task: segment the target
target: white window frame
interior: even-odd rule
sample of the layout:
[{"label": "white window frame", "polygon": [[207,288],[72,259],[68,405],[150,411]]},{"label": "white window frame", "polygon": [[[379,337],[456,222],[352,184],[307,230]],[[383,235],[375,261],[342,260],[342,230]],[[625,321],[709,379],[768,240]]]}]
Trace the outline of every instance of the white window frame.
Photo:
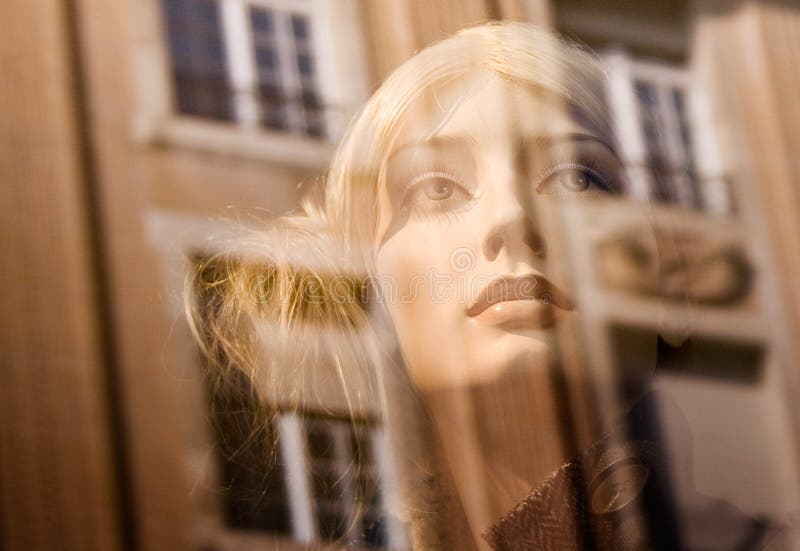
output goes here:
[{"label": "white window frame", "polygon": [[[219,122],[179,113],[174,107],[170,51],[166,39],[161,0],[148,0],[138,16],[136,31],[136,83],[138,104],[133,124],[133,139],[144,145],[167,145],[240,156],[312,169],[325,169],[330,161],[336,142],[341,138],[347,123],[367,97],[369,88],[368,70],[360,20],[360,3],[356,0],[214,0],[220,4],[220,21],[225,47],[229,83],[234,91],[233,102],[234,122]],[[250,4],[308,16],[316,89],[322,108],[324,138],[317,138],[295,132],[272,130],[258,124],[259,108],[257,101],[255,57],[248,14]],[[289,76],[288,86],[297,86],[294,76]],[[281,60],[280,67],[287,67],[288,61]]]},{"label": "white window frame", "polygon": [[[610,50],[603,55],[609,77],[607,81],[607,96],[620,152],[628,172],[629,194],[636,199],[646,201],[653,199],[654,182],[648,168],[648,149],[635,89],[636,81],[643,81],[654,85],[657,93],[657,105],[665,125],[666,151],[671,166],[685,166],[686,162],[677,115],[672,99],[668,97],[670,89],[677,88],[682,90],[686,99],[686,111],[691,133],[691,151],[704,212],[716,215],[726,215],[732,212],[731,194],[712,122],[710,105],[704,92],[696,83],[689,68],[635,59],[623,50]],[[679,202],[686,204],[690,193],[688,179],[683,190],[679,189]]]},{"label": "white window frame", "polygon": [[[286,469],[285,473],[292,521],[293,538],[307,544],[319,541],[315,503],[312,490],[311,471],[311,460],[306,445],[306,421],[296,413],[286,412],[278,415],[278,427],[282,459]],[[402,526],[397,519],[389,514],[390,506],[396,503],[394,466],[388,452],[388,441],[382,427],[376,425],[370,428],[370,451],[373,457],[372,466],[377,476],[382,499],[379,509],[387,523],[387,545],[381,549],[398,550],[406,548],[407,544]],[[348,431],[344,425],[345,421],[334,422],[332,433],[334,441],[334,460],[339,466],[341,472],[349,472],[353,459],[350,449]],[[353,485],[346,481],[342,485],[343,490],[342,501],[348,517],[352,518],[353,511],[351,491]]]}]

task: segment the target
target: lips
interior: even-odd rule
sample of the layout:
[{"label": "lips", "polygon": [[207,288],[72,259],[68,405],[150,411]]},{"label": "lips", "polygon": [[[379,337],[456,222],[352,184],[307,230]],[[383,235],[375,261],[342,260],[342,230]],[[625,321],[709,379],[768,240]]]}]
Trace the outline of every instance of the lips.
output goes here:
[{"label": "lips", "polygon": [[568,295],[542,275],[536,274],[526,274],[519,276],[502,276],[494,279],[481,290],[475,302],[467,308],[466,313],[469,317],[476,318],[493,325],[511,325],[521,327],[528,326],[545,328],[552,326],[555,320],[556,309],[565,310],[574,310],[574,305]]}]

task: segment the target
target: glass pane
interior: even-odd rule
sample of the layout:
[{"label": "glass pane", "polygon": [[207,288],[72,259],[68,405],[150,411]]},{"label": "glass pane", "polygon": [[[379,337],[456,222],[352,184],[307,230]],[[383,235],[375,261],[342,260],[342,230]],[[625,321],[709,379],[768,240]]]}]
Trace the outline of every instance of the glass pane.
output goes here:
[{"label": "glass pane", "polygon": [[321,538],[327,540],[335,540],[344,536],[347,530],[347,521],[343,515],[334,511],[326,511],[325,510],[317,512],[317,524],[318,532]]},{"label": "glass pane", "polygon": [[312,422],[308,428],[308,451],[312,459],[332,459],[335,455],[334,441],[329,426],[320,422]]},{"label": "glass pane", "polygon": [[[676,87],[685,74],[616,58],[639,80],[609,82],[594,58],[534,27],[494,23],[427,50],[386,81],[358,117],[306,207],[275,221],[234,251],[252,255],[253,271],[224,273],[218,288],[232,287],[229,340],[217,339],[221,346],[253,345],[256,361],[245,370],[269,397],[301,413],[305,454],[298,466],[310,533],[345,548],[402,546],[406,529],[417,549],[714,550],[723,535],[732,539],[728,549],[754,549],[791,509],[772,500],[795,499],[781,491],[784,480],[793,480],[793,430],[770,332],[789,326],[763,303],[752,241],[759,235],[739,221],[680,211],[694,163],[688,97]],[[258,41],[256,48],[274,47],[285,82],[278,83],[264,53],[259,60],[264,106],[280,106],[289,132],[317,133],[326,114],[318,81],[322,60],[297,44],[315,28],[293,29],[289,13],[274,11],[275,37]],[[599,94],[605,89],[621,93],[607,104],[641,125],[628,129],[644,148],[623,159]],[[248,278],[269,268],[279,272],[280,298],[253,306]],[[628,200],[625,177],[638,171],[666,206]],[[341,301],[342,281],[365,289],[366,301]],[[311,294],[306,282],[322,282]]]},{"label": "glass pane", "polygon": [[662,112],[659,103],[658,90],[655,85],[638,79],[635,83],[635,89],[639,107],[640,119],[648,153],[648,166],[651,172],[653,188],[652,195],[657,201],[672,202],[677,202],[678,193],[673,183],[673,174],[674,168],[671,164]]},{"label": "glass pane", "polygon": [[686,159],[685,171],[691,193],[690,206],[697,207],[702,207],[702,196],[699,187],[701,184],[698,180],[694,155],[693,143],[686,103],[686,91],[680,88],[673,88],[671,93],[677,120],[680,136],[680,141],[685,159]]},{"label": "glass pane", "polygon": [[258,46],[256,49],[256,61],[259,69],[267,69],[274,72],[278,67],[278,60],[276,51],[272,47]]},{"label": "glass pane", "polygon": [[368,517],[363,520],[363,532],[362,541],[365,546],[372,548],[378,548],[387,546],[388,541],[385,524],[385,520],[381,518]]},{"label": "glass pane", "polygon": [[251,23],[254,31],[260,34],[268,34],[273,32],[274,26],[273,14],[271,10],[264,8],[251,8],[250,11]]},{"label": "glass pane", "polygon": [[222,35],[218,2],[211,0],[164,0],[163,4],[166,17],[168,40],[172,61],[172,68],[175,97],[178,111],[184,114],[223,120],[233,120],[230,89],[228,85],[224,42]]},{"label": "glass pane", "polygon": [[310,55],[304,54],[298,54],[297,59],[298,68],[302,76],[310,76],[312,73],[312,60]]},{"label": "glass pane", "polygon": [[292,31],[294,36],[297,41],[301,41],[306,40],[309,36],[308,25],[309,27],[308,21],[306,17],[295,14],[291,15],[291,23]]}]

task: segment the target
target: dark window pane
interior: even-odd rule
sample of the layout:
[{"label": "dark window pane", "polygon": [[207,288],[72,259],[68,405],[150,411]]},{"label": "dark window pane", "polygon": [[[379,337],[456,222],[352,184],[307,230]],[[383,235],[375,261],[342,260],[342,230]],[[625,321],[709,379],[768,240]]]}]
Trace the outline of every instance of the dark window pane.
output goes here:
[{"label": "dark window pane", "polygon": [[688,180],[692,196],[691,198],[692,206],[699,207],[701,206],[700,194],[692,146],[692,138],[688,118],[685,99],[685,92],[675,87],[672,91],[672,97],[678,121],[682,146],[686,160],[685,172]]},{"label": "dark window pane", "polygon": [[653,84],[643,81],[636,81],[634,85],[639,106],[640,119],[648,153],[648,161],[653,183],[653,195],[656,200],[671,203],[678,202],[678,191],[675,187],[673,178],[674,168],[670,165],[669,153],[664,132],[665,126],[659,109],[657,88]]},{"label": "dark window pane", "polygon": [[342,494],[342,476],[335,472],[327,469],[319,469],[312,473],[312,485],[315,498],[334,501]]},{"label": "dark window pane", "polygon": [[200,20],[205,25],[212,27],[216,25],[218,20],[218,6],[216,1],[205,1],[198,4],[197,9],[197,15]]},{"label": "dark window pane", "polygon": [[180,16],[183,13],[186,2],[181,0],[163,0],[163,6],[167,16],[171,18]]},{"label": "dark window pane", "polygon": [[292,30],[294,37],[298,40],[305,40],[308,38],[309,34],[308,22],[306,17],[295,14],[291,16],[291,22]]},{"label": "dark window pane", "polygon": [[358,476],[355,481],[356,484],[355,493],[357,497],[363,497],[367,495],[373,495],[377,487],[377,482],[374,476],[365,468],[365,464],[361,463],[359,467],[359,471]]},{"label": "dark window pane", "polygon": [[371,453],[371,443],[369,439],[370,432],[366,431],[354,431],[351,436],[351,446],[354,460],[359,464],[366,464],[372,462]]},{"label": "dark window pane", "polygon": [[308,451],[310,456],[315,459],[331,459],[334,455],[334,444],[332,436],[329,429],[323,423],[319,422],[310,426],[308,432]]},{"label": "dark window pane", "polygon": [[[276,11],[257,6],[250,6],[250,16],[253,44],[257,68],[259,101],[262,113],[262,124],[267,128],[303,132],[309,136],[320,137],[324,136],[324,128],[320,114],[321,108],[313,79],[314,67],[314,60],[309,48],[308,42],[311,32],[310,23],[307,17],[282,11]],[[291,25],[291,38],[294,42],[294,60],[291,67],[279,67],[282,52],[275,36],[276,24],[280,22],[285,22]],[[289,94],[281,76],[281,70],[288,70],[295,72],[303,88],[298,95],[293,89]],[[300,117],[293,118],[289,117],[299,106]]]},{"label": "dark window pane", "polygon": [[166,21],[167,38],[171,54],[177,111],[186,114],[230,121],[233,117],[230,90],[228,86],[225,53],[218,2],[212,0],[163,0]]},{"label": "dark window pane", "polygon": [[179,73],[174,75],[176,107],[180,113],[222,120],[231,120],[232,116],[227,80],[218,77]]},{"label": "dark window pane", "polygon": [[303,76],[310,76],[312,73],[312,60],[310,56],[306,54],[298,54],[297,59],[298,69]]},{"label": "dark window pane", "polygon": [[269,128],[277,130],[286,130],[287,126],[284,112],[282,108],[282,104],[278,90],[273,85],[264,85],[259,88],[259,97],[261,100],[261,105],[263,112],[263,123]]},{"label": "dark window pane", "polygon": [[204,45],[205,47],[205,55],[207,59],[213,63],[220,63],[220,68],[224,67],[223,59],[224,61],[224,55],[223,46],[221,41],[211,40],[213,41],[206,41]]},{"label": "dark window pane", "polygon": [[264,8],[251,7],[250,12],[251,24],[254,32],[259,33],[272,33],[274,29],[274,19],[271,10]]},{"label": "dark window pane", "polygon": [[278,67],[278,62],[276,53],[274,49],[260,46],[256,48],[256,61],[259,68],[266,68],[272,70],[276,70]]},{"label": "dark window pane", "polygon": [[687,156],[687,158],[691,158],[691,135],[689,129],[685,99],[685,94],[683,90],[676,88],[672,88],[672,96],[677,116],[680,129],[682,145]]},{"label": "dark window pane", "polygon": [[374,548],[377,547],[384,547],[388,545],[388,541],[385,524],[385,519],[381,517],[377,518],[373,517],[365,517],[363,521],[363,543],[368,547]]},{"label": "dark window pane", "polygon": [[251,6],[250,15],[258,78],[258,97],[262,112],[262,124],[268,128],[276,130],[284,130],[288,129],[286,113],[286,102],[279,71],[279,58],[274,33],[275,18],[283,16],[263,7]]},{"label": "dark window pane", "polygon": [[343,537],[346,533],[347,523],[345,518],[339,512],[325,511],[318,511],[317,517],[318,525],[318,531],[320,538],[327,540],[335,540]]},{"label": "dark window pane", "polygon": [[667,155],[667,151],[662,138],[663,124],[660,118],[657,101],[657,91],[655,87],[649,83],[638,81],[635,84],[635,88],[640,110],[640,116],[649,156],[650,163],[659,168],[666,166]]},{"label": "dark window pane", "polygon": [[212,399],[209,406],[215,445],[220,464],[221,486],[226,525],[236,529],[291,534],[291,518],[283,464],[278,459],[281,453],[271,453],[276,432],[271,424],[265,424],[259,413],[258,398],[246,376],[234,373],[229,381],[223,386],[212,380],[208,380],[209,394]]},{"label": "dark window pane", "polygon": [[317,123],[308,123],[306,133],[310,136],[314,137],[319,138],[323,137],[323,129],[321,124]]},{"label": "dark window pane", "polygon": [[317,95],[315,90],[304,89],[301,100],[302,98],[303,107],[308,110],[316,110],[320,108],[320,103]]}]

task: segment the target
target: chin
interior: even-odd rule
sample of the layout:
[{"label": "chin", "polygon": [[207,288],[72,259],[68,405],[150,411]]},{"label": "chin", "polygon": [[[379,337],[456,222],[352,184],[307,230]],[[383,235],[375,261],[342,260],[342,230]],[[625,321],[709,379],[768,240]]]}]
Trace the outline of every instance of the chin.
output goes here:
[{"label": "chin", "polygon": [[479,341],[483,341],[480,349],[474,349],[470,355],[470,380],[475,384],[487,383],[500,378],[510,372],[547,369],[550,363],[553,349],[552,343],[555,336],[552,330],[522,330],[506,331],[493,328],[487,328],[486,335]]}]

